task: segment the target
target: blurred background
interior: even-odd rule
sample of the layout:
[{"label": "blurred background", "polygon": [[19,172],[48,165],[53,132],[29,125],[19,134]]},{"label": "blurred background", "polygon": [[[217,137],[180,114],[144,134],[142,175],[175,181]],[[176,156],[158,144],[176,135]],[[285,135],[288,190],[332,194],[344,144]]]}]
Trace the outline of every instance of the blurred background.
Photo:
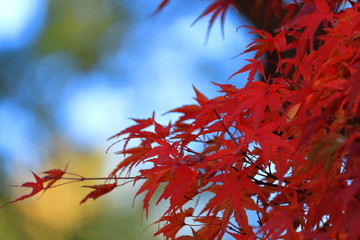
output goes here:
[{"label": "blurred background", "polygon": [[[68,164],[68,171],[75,172],[87,177],[104,177],[123,158],[112,153],[121,148],[115,145],[106,155],[106,150],[112,143],[105,140],[133,123],[129,118],[148,118],[155,110],[158,121],[164,124],[177,118],[176,114],[162,114],[181,105],[194,103],[193,84],[208,97],[216,97],[218,88],[209,82],[225,83],[230,75],[242,67],[247,56],[234,57],[243,51],[251,40],[242,29],[236,30],[238,26],[246,24],[236,13],[230,11],[227,15],[223,39],[219,22],[215,24],[207,41],[206,36],[209,18],[200,19],[194,26],[190,26],[208,5],[209,1],[173,0],[159,15],[149,16],[161,1],[131,0],[0,0],[0,206],[27,193],[28,189],[8,187],[34,180],[31,171],[36,173],[55,168],[63,168]],[[142,216],[140,196],[133,204],[133,197],[136,192],[132,185],[118,188],[111,194],[79,206],[79,202],[90,190],[79,187],[84,184],[72,184],[47,191],[45,195],[19,202],[0,209],[0,225],[1,239],[14,240],[37,240],[154,239],[153,234],[157,227],[149,225],[161,215],[161,206],[152,209],[148,221]],[[246,77],[237,74],[229,83],[242,87]],[[97,184],[88,181],[86,185]]]}]

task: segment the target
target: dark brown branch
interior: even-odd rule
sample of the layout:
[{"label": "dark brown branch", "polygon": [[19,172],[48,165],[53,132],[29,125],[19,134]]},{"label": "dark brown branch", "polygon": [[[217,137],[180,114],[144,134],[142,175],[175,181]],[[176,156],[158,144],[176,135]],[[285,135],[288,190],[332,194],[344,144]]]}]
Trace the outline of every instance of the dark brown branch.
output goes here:
[{"label": "dark brown branch", "polygon": [[238,146],[238,144],[236,140],[230,132],[229,130],[225,125],[222,120],[220,116],[214,108],[213,110],[214,112],[224,128],[229,135],[233,142]]},{"label": "dark brown branch", "polygon": [[55,177],[45,176],[44,179],[51,179],[64,180],[79,181],[96,180],[125,180],[134,179],[132,180],[141,179],[147,179],[143,177],[95,177],[91,178],[83,177],[74,178],[68,177]]}]

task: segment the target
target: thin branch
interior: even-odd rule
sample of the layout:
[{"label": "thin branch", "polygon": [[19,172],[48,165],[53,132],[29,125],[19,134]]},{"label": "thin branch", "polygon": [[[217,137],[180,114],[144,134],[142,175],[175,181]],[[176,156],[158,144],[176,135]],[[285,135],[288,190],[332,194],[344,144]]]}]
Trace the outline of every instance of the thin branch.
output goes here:
[{"label": "thin branch", "polygon": [[106,177],[91,177],[93,178],[83,177],[74,178],[68,177],[54,177],[46,176],[43,178],[48,179],[66,180],[76,181],[80,181],[95,180],[113,180],[111,179],[118,180],[127,180],[131,179],[135,180],[140,179],[147,179],[144,177],[112,177],[114,178]]},{"label": "thin branch", "polygon": [[222,120],[220,116],[214,108],[213,110],[214,112],[224,128],[229,135],[232,141],[238,146],[239,146],[236,140],[232,134],[231,134],[229,130],[225,125]]},{"label": "thin branch", "polygon": [[274,187],[278,187],[279,185],[266,182],[261,181],[251,176],[247,175],[247,177],[253,180],[255,184],[264,185]]},{"label": "thin branch", "polygon": [[124,139],[119,139],[121,140],[117,140],[117,141],[113,143],[107,148],[106,153],[107,154],[111,147],[112,147],[123,140]]},{"label": "thin branch", "polygon": [[[262,221],[261,220],[260,214],[257,210],[256,212],[258,219],[257,221],[260,227],[264,226],[263,225]],[[257,197],[256,202],[256,203],[259,207],[259,200]]]}]

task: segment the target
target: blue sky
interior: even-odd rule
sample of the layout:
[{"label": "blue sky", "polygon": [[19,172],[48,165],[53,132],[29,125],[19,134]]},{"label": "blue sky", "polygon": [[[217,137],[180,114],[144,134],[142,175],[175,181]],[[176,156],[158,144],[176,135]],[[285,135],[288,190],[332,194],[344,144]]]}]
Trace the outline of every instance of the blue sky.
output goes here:
[{"label": "blue sky", "polygon": [[[41,27],[40,25],[44,18],[45,8],[45,0],[0,0],[0,50],[7,50],[16,48],[20,48],[29,43],[33,39],[40,29]],[[31,29],[32,33],[29,33],[29,29]]]},{"label": "blue sky", "polygon": [[[236,18],[229,13],[225,25],[225,40],[221,36],[221,31],[218,22],[212,29],[209,40],[205,45],[208,18],[202,19],[192,26],[194,20],[206,6],[207,2],[194,5],[194,10],[174,11],[177,6],[171,3],[166,9],[155,17],[149,18],[149,14],[157,6],[154,2],[139,0],[142,4],[140,10],[137,4],[128,4],[129,10],[135,14],[136,23],[125,36],[124,43],[139,42],[128,48],[122,48],[103,58],[101,63],[108,69],[114,69],[114,71],[105,71],[99,67],[85,73],[72,75],[71,78],[85,79],[87,81],[76,81],[63,93],[61,103],[56,111],[61,131],[75,144],[85,148],[98,149],[105,152],[110,143],[104,140],[133,123],[128,118],[147,118],[154,110],[157,114],[158,120],[164,124],[176,118],[176,114],[162,115],[167,111],[185,104],[194,103],[192,84],[209,97],[216,97],[218,88],[209,81],[225,83],[230,75],[241,67],[247,57],[243,55],[233,59],[234,56],[242,52],[250,40],[245,34],[243,29],[236,30],[239,25],[243,25],[240,19]],[[0,0],[0,53],[22,48],[30,44],[36,39],[46,20],[46,0]],[[13,159],[22,159],[25,168],[33,169],[39,167],[36,160],[42,153],[41,144],[35,145],[33,139],[28,139],[27,130],[35,124],[33,119],[27,117],[26,110],[20,109],[11,102],[2,101],[0,105],[0,122],[4,129],[0,134],[0,148],[5,150],[8,157],[8,170],[15,168]],[[50,56],[43,58],[37,74],[46,77],[47,71],[56,57]],[[234,77],[230,82],[238,86],[244,84],[245,75]],[[110,84],[122,77],[122,84]],[[124,73],[120,76],[115,73],[120,67]]]}]

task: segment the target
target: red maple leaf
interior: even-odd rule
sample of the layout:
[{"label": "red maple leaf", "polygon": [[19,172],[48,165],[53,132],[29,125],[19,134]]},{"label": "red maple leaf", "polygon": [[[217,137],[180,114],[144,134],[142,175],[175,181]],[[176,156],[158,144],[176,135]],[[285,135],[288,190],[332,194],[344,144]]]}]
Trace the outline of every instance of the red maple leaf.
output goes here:
[{"label": "red maple leaf", "polygon": [[216,18],[220,15],[222,30],[225,28],[223,27],[225,20],[225,16],[228,9],[230,5],[235,5],[234,0],[215,0],[214,2],[207,7],[199,17],[195,20],[193,24],[199,20],[200,19],[210,14],[212,14],[209,22],[208,31],[208,35],[213,25]]},{"label": "red maple leaf", "polygon": [[47,182],[47,184],[44,189],[45,190],[49,189],[55,182],[59,181],[66,172],[67,166],[69,165],[66,165],[64,170],[58,169],[54,169],[42,172],[44,173],[42,174],[47,174],[42,178],[43,180],[43,182]]},{"label": "red maple leaf", "polygon": [[151,15],[152,15],[152,16],[157,14],[171,1],[169,0],[163,0],[153,12]]},{"label": "red maple leaf", "polygon": [[189,208],[184,211],[184,210],[180,209],[179,212],[173,212],[169,214],[171,215],[165,216],[164,216],[159,220],[155,223],[166,222],[167,222],[165,226],[158,230],[154,235],[155,236],[160,234],[164,234],[167,238],[174,239],[176,234],[182,227],[186,226],[185,219],[187,217],[193,216],[192,215],[194,210],[193,208]]},{"label": "red maple leaf", "polygon": [[246,65],[236,72],[232,74],[229,78],[230,79],[234,76],[241,73],[248,71],[249,71],[248,82],[250,82],[254,80],[255,79],[255,75],[258,71],[264,79],[266,79],[265,75],[264,62],[263,64],[264,60],[262,59],[258,60],[256,59],[247,59],[245,60],[250,62],[250,63]]},{"label": "red maple leaf", "polygon": [[44,182],[42,178],[41,178],[33,172],[32,173],[36,180],[36,182],[28,182],[16,187],[21,187],[32,188],[32,189],[31,193],[24,195],[8,203],[7,203],[0,207],[1,208],[13,203],[26,199],[33,196],[39,192],[43,190],[44,190],[43,183]]},{"label": "red maple leaf", "polygon": [[[163,234],[166,239],[222,239],[226,233],[236,239],[358,239],[360,231],[356,226],[359,221],[360,177],[359,163],[360,147],[359,118],[360,93],[360,28],[359,1],[348,0],[348,6],[341,0],[303,0],[284,7],[285,1],[247,0],[250,5],[266,7],[260,19],[285,23],[276,29],[259,30],[251,27],[252,32],[258,36],[245,52],[255,51],[255,58],[231,76],[249,71],[248,83],[241,89],[229,84],[217,84],[224,95],[209,99],[194,87],[197,104],[184,106],[170,111],[183,114],[174,124],[162,125],[156,122],[153,116],[147,119],[133,119],[137,123],[112,137],[124,136],[124,148],[117,153],[125,155],[107,179],[129,178],[134,182],[144,180],[135,197],[144,193],[143,206],[147,218],[150,201],[158,190],[162,191],[156,204],[165,199],[170,201],[163,216],[157,223],[162,225],[155,235]],[[31,197],[40,191],[49,188],[65,174],[66,170],[55,169],[44,172],[46,176],[42,179],[33,173],[36,182],[23,183],[22,187],[32,187],[32,192],[17,199],[11,203]],[[235,4],[239,11],[244,0],[213,0],[197,20],[210,15],[209,31],[218,16],[223,24],[227,8]],[[111,184],[84,186],[93,189],[80,203],[86,202],[90,198],[95,199],[111,191],[117,186],[116,182]],[[147,168],[138,171],[139,175],[135,177],[120,177],[121,171],[132,170],[144,162]],[[193,236],[178,236],[184,225],[192,230]],[[252,224],[248,215],[249,211],[256,212],[258,224]],[[155,14],[167,5],[171,0],[161,0]],[[134,140],[137,145],[127,149],[127,143]],[[258,73],[264,77],[260,81],[253,81]],[[199,209],[198,200],[207,200]],[[187,224],[187,220],[196,221],[196,226]],[[80,181],[91,180],[78,176]]]},{"label": "red maple leaf", "polygon": [[81,204],[87,201],[87,200],[91,198],[95,200],[96,199],[101,196],[108,193],[114,189],[117,185],[117,183],[115,182],[110,184],[106,184],[87,186],[82,186],[85,187],[96,189],[94,190],[88,194],[85,198],[81,200],[80,204]]}]

